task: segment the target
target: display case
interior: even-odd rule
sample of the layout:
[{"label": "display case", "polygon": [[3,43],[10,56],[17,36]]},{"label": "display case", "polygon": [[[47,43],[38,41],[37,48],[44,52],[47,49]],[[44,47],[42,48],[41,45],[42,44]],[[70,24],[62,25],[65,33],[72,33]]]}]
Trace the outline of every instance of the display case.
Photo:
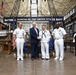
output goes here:
[{"label": "display case", "polygon": [[10,54],[11,52],[11,38],[12,32],[8,30],[0,30],[0,44],[1,50],[0,51],[1,53],[5,53]]},{"label": "display case", "polygon": [[76,32],[76,6],[64,16],[64,26],[66,30],[67,34],[68,39],[69,38],[73,38],[74,33]]},{"label": "display case", "polygon": [[67,31],[67,36],[68,38],[72,38],[73,37],[74,29],[74,23],[70,23],[71,24],[67,24],[65,27],[66,33]]},{"label": "display case", "polygon": [[68,46],[66,45],[70,46],[70,51],[73,51],[72,47],[74,47],[73,40],[74,33],[76,33],[76,12],[74,12],[71,16],[66,19],[65,19],[64,23],[64,27],[67,33],[67,38],[65,42],[65,48]]},{"label": "display case", "polygon": [[[64,21],[64,26],[67,33],[67,37],[69,38],[73,38],[73,36],[76,31],[76,20],[75,16],[76,14],[72,15],[71,17]],[[70,19],[70,20],[69,21],[69,19]]]},{"label": "display case", "polygon": [[8,24],[4,24],[3,22],[3,18],[4,17],[0,16],[0,53],[5,53],[10,54],[11,52],[11,40],[12,36],[11,38],[12,32],[13,31],[9,30],[9,25]]}]

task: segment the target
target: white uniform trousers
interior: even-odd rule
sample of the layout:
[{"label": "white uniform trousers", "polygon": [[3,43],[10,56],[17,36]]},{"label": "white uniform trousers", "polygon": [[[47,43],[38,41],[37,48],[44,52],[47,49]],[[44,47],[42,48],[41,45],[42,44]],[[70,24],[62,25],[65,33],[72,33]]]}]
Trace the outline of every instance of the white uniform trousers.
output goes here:
[{"label": "white uniform trousers", "polygon": [[42,58],[43,58],[46,59],[44,58],[49,59],[49,43],[45,42],[41,42],[41,50]]},{"label": "white uniform trousers", "polygon": [[55,40],[54,45],[55,43],[55,46],[56,58],[59,58],[59,56],[59,54],[61,59],[62,58],[63,60],[64,56],[64,40],[62,39],[57,39],[59,40]]},{"label": "white uniform trousers", "polygon": [[16,40],[17,52],[17,56],[18,60],[19,58],[23,58],[23,51],[24,39],[22,38],[17,38]]}]

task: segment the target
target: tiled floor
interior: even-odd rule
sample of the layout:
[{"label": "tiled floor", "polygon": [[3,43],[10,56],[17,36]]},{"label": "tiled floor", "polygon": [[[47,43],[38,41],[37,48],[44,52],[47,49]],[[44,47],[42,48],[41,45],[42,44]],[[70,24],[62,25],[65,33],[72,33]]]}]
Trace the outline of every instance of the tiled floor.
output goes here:
[{"label": "tiled floor", "polygon": [[24,61],[17,61],[13,56],[13,54],[8,55],[4,54],[0,54],[0,75],[76,75],[76,56],[74,56],[74,54],[69,52],[65,52],[65,57],[64,61],[60,62],[61,61],[55,61],[53,57],[51,58],[49,59],[51,60],[43,60],[41,59],[33,61],[29,58],[31,57],[28,58],[27,56]]}]

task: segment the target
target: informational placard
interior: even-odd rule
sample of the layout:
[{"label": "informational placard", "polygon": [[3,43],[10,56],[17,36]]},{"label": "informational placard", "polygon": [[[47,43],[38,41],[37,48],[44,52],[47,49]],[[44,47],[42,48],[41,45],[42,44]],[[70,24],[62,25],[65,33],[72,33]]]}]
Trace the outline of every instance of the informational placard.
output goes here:
[{"label": "informational placard", "polygon": [[63,17],[14,17],[14,20],[13,17],[4,17],[3,21],[6,23],[10,23],[14,21],[14,22],[19,21],[63,21]]}]

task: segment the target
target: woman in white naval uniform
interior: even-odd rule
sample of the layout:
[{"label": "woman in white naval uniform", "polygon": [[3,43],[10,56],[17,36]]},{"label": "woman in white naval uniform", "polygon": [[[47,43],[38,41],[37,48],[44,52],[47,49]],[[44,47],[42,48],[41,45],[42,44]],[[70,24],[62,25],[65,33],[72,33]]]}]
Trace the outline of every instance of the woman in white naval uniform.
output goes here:
[{"label": "woman in white naval uniform", "polygon": [[20,60],[24,60],[23,57],[23,47],[25,39],[25,36],[26,34],[24,29],[22,29],[22,23],[18,23],[18,28],[14,30],[13,37],[13,43],[17,42],[16,43],[17,51],[17,60],[22,59]]},{"label": "woman in white naval uniform", "polygon": [[[55,48],[56,56],[55,60],[60,59],[58,60],[63,60],[64,58],[64,39],[66,36],[66,30],[65,32],[64,28],[60,27],[61,23],[59,22],[56,23],[56,28],[54,30],[52,34],[53,34],[55,41],[54,42]],[[59,56],[60,54],[60,58]]]},{"label": "woman in white naval uniform", "polygon": [[49,55],[49,45],[50,37],[50,33],[47,29],[46,31],[46,26],[44,25],[42,25],[42,31],[39,32],[39,37],[41,40],[41,49],[42,59],[49,59],[50,58]]}]

